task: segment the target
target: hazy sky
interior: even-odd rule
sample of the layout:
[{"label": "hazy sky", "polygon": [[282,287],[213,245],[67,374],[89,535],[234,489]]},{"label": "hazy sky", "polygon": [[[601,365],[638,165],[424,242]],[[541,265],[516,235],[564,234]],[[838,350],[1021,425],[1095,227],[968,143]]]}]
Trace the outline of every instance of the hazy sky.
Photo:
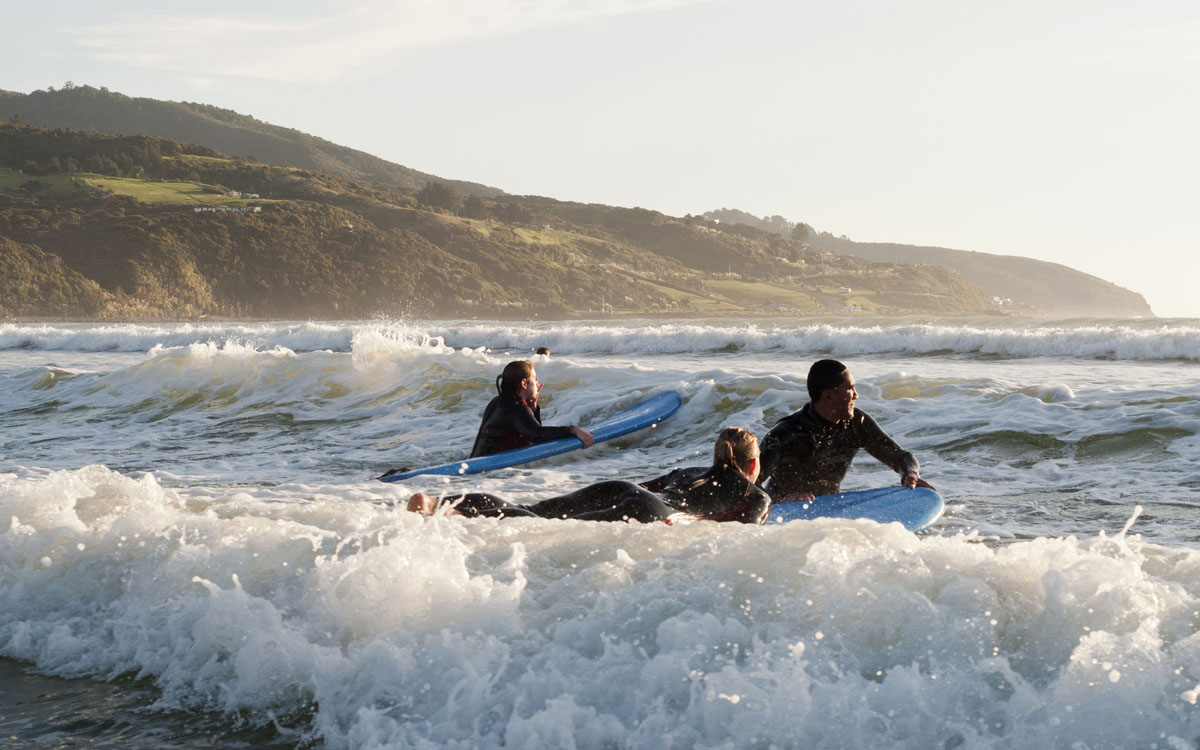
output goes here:
[{"label": "hazy sky", "polygon": [[783,217],[861,241],[891,241],[1020,255],[1063,263],[1142,293],[1159,316],[1200,316],[1200,48],[1200,4],[1193,0],[1008,0],[839,0],[369,0],[338,3],[307,0],[191,3],[68,1],[5,7],[5,43],[0,48],[0,88],[25,92],[73,81],[138,96],[209,103],[300,130],[433,174],[485,183],[513,193],[654,209],[676,216],[724,207]]}]

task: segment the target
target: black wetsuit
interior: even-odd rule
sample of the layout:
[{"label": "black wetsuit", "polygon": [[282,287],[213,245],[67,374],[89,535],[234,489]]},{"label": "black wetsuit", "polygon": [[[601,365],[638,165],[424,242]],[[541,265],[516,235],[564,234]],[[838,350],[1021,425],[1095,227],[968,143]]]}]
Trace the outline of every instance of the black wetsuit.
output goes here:
[{"label": "black wetsuit", "polygon": [[856,453],[861,448],[902,475],[919,471],[919,463],[912,454],[904,450],[878,426],[875,420],[857,408],[852,418],[843,422],[831,423],[820,417],[809,402],[801,410],[778,421],[763,441],[760,462],[762,467],[759,481],[775,499],[794,493],[831,494],[838,491]]},{"label": "black wetsuit", "polygon": [[596,483],[573,492],[528,505],[511,504],[496,496],[484,493],[474,493],[448,498],[459,512],[469,516],[565,518],[598,521],[637,521],[645,523],[655,521],[696,520],[736,521],[759,524],[765,520],[770,506],[770,497],[731,466],[680,469],[640,485],[625,481],[613,480]]},{"label": "black wetsuit", "polygon": [[499,395],[490,402],[485,409],[479,430],[469,457],[479,457],[571,436],[571,426],[542,426],[541,421],[540,407],[507,395]]},{"label": "black wetsuit", "polygon": [[639,485],[661,496],[665,503],[678,511],[706,520],[727,521],[760,524],[765,520],[770,504],[769,496],[730,465],[719,466],[679,468],[663,476]]}]

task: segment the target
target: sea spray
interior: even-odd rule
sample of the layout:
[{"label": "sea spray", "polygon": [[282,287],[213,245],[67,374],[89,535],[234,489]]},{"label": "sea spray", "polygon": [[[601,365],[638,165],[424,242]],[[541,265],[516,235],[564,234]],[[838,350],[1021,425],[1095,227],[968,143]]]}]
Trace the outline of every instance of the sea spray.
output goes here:
[{"label": "sea spray", "polygon": [[283,500],[277,491],[170,491],[154,481],[90,467],[31,479],[0,479],[0,567],[0,653],[63,676],[138,674],[153,677],[162,693],[159,707],[216,710],[259,725],[279,720],[334,747],[502,747],[521,742],[606,746],[924,746],[1002,744],[1012,747],[1128,747],[1200,736],[1200,717],[1185,696],[1200,682],[1200,553],[1148,544],[1135,535],[1046,538],[992,546],[970,536],[921,536],[865,521],[817,521],[770,527],[701,523],[684,526],[422,517],[364,497],[361,488],[294,487]]}]

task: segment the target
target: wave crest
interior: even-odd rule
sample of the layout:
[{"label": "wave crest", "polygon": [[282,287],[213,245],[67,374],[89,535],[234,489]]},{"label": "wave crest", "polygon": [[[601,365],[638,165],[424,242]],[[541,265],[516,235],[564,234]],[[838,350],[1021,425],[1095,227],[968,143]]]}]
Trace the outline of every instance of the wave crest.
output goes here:
[{"label": "wave crest", "polygon": [[351,352],[368,359],[403,352],[448,353],[455,350],[500,351],[512,356],[531,356],[536,348],[546,346],[556,353],[666,354],[693,353],[779,352],[841,356],[870,355],[1016,357],[1063,357],[1102,360],[1171,360],[1200,361],[1200,324],[1193,320],[1163,321],[1086,321],[916,322],[855,319],[851,321],[821,321],[742,323],[727,321],[605,321],[568,323],[432,322],[353,322],[162,324],[0,324],[0,350],[33,350],[99,352],[145,352],[157,347],[183,347],[204,343],[242,346],[261,351],[282,348],[298,352],[320,351]]}]

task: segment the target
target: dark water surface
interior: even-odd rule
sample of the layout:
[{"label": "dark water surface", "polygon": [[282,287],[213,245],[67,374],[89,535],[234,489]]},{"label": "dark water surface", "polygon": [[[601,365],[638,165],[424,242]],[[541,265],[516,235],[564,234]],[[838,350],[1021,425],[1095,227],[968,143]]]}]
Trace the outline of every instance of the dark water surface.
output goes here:
[{"label": "dark water surface", "polygon": [[70,748],[113,748],[121,750],[192,750],[258,748],[282,750],[306,746],[295,739],[285,739],[274,729],[236,729],[221,715],[155,709],[154,705],[161,693],[147,680],[136,680],[126,677],[109,682],[87,679],[69,679],[35,674],[29,665],[0,657],[0,746],[17,750],[66,750]]}]

